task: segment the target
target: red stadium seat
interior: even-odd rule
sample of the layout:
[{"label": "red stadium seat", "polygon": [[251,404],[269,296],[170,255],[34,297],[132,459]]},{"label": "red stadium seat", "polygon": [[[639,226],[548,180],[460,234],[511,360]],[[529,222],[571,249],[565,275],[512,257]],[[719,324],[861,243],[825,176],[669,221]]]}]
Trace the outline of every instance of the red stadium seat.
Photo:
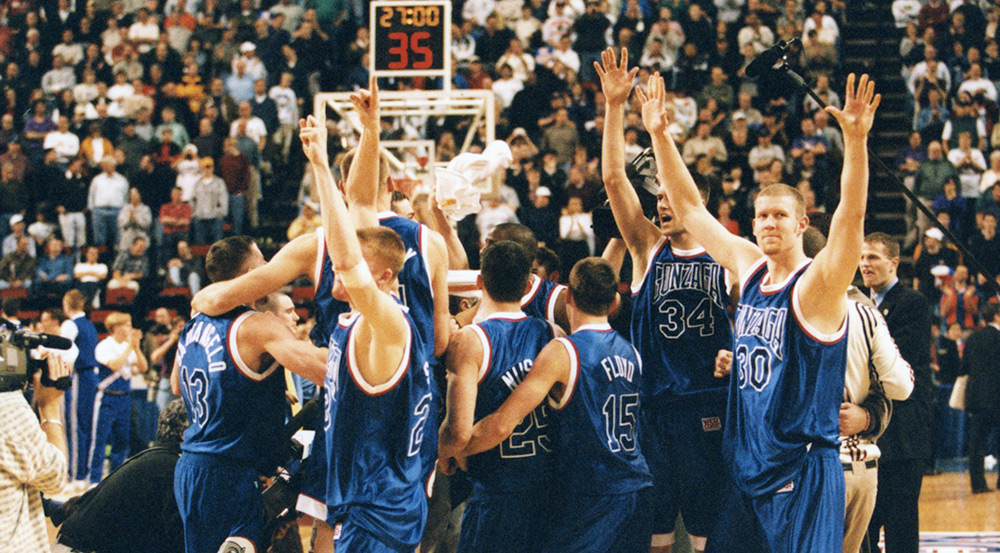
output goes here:
[{"label": "red stadium seat", "polygon": [[198,257],[205,257],[210,249],[211,245],[203,244],[198,244],[196,245],[191,245],[191,252],[193,256]]},{"label": "red stadium seat", "polygon": [[169,287],[161,290],[160,295],[163,296],[182,296],[190,299],[192,295],[190,288],[186,287]]},{"label": "red stadium seat", "polygon": [[103,321],[114,311],[110,310],[92,310],[89,317],[92,323],[97,324],[103,324]]},{"label": "red stadium seat", "polygon": [[310,286],[299,286],[293,288],[291,292],[291,298],[296,305],[313,301],[314,297],[314,289]]},{"label": "red stadium seat", "polygon": [[118,288],[116,289],[108,289],[105,294],[106,298],[106,305],[124,305],[132,303],[135,298],[136,292],[129,288]]},{"label": "red stadium seat", "polygon": [[24,288],[13,288],[9,289],[0,290],[0,298],[4,299],[9,298],[19,298],[23,299],[28,297],[28,289]]}]

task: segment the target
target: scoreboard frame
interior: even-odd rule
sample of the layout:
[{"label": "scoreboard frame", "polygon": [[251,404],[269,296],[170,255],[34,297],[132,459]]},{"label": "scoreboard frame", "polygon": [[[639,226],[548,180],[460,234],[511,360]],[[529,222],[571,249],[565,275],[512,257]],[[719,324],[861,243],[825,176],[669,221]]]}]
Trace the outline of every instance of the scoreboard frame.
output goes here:
[{"label": "scoreboard frame", "polygon": [[376,0],[370,3],[370,20],[371,54],[369,58],[369,72],[376,77],[411,77],[420,76],[441,77],[443,90],[450,90],[451,76],[451,24],[452,2],[448,0]]}]

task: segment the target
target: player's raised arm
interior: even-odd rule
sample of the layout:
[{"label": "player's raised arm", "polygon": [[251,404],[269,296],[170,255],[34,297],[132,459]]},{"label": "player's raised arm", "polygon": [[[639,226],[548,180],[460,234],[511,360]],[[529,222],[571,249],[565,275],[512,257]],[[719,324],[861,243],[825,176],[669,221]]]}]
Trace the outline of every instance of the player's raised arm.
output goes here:
[{"label": "player's raised arm", "polygon": [[661,193],[665,190],[669,206],[698,244],[702,245],[713,259],[738,277],[742,277],[745,270],[763,255],[760,249],[752,243],[734,235],[713,217],[706,207],[694,181],[668,131],[664,103],[665,91],[662,77],[657,73],[648,79],[649,92],[645,93],[639,88],[637,92],[642,103],[642,119],[651,137],[658,170],[658,176],[661,180]]},{"label": "player's raised arm", "polygon": [[430,228],[440,234],[445,242],[448,254],[448,269],[453,270],[465,270],[469,269],[469,264],[467,254],[455,230],[437,202],[435,194],[431,194],[429,198],[429,202],[431,218],[427,223]]},{"label": "player's raised arm", "polygon": [[434,355],[439,356],[444,354],[448,346],[451,333],[451,315],[449,310],[448,289],[449,252],[444,239],[440,234],[429,229],[425,229],[429,261],[431,273],[430,282],[433,298],[434,342]]},{"label": "player's raised arm", "polygon": [[484,352],[481,342],[471,327],[466,327],[452,336],[448,347],[446,359],[447,380],[446,413],[439,431],[438,458],[446,460],[459,454],[463,451],[471,438],[473,425],[478,387],[479,374],[484,362]]},{"label": "player's raised arm", "polygon": [[566,345],[555,339],[544,347],[539,353],[527,375],[498,410],[477,422],[472,429],[472,435],[461,456],[466,457],[491,449],[499,444],[510,435],[518,424],[545,399],[556,384],[562,383],[564,390],[569,381],[570,369],[570,359]]},{"label": "player's raised arm", "polygon": [[837,119],[844,137],[844,163],[842,171],[840,201],[832,217],[827,246],[820,252],[804,275],[798,289],[798,300],[803,316],[821,332],[834,332],[840,327],[846,312],[845,293],[854,276],[862,248],[869,176],[867,146],[867,135],[871,128],[881,96],[874,93],[875,84],[864,74],[858,81],[853,73],[848,76],[843,110],[830,106],[825,109]]},{"label": "player's raised arm", "polygon": [[659,229],[644,217],[638,195],[628,180],[625,169],[626,165],[624,131],[625,109],[638,68],[628,69],[628,50],[622,47],[620,62],[616,60],[612,49],[608,48],[601,54],[602,62],[593,64],[600,79],[606,102],[605,121],[602,138],[602,176],[616,223],[637,267],[645,267],[650,250],[660,237]]},{"label": "player's raised arm", "polygon": [[377,79],[372,75],[368,91],[363,89],[351,94],[350,99],[359,116],[363,129],[357,149],[345,180],[345,189],[349,210],[354,218],[356,228],[363,228],[377,225],[377,205],[379,172],[364,169],[365,168],[379,167],[379,156],[380,112]]},{"label": "player's raised arm", "polygon": [[213,283],[199,291],[192,300],[192,311],[212,316],[219,316],[241,305],[247,305],[277,290],[301,276],[316,277],[311,272],[314,267],[319,240],[314,232],[296,238],[276,253],[269,263],[233,279]]},{"label": "player's raised arm", "polygon": [[[373,385],[384,383],[394,373],[407,348],[406,338],[411,332],[401,308],[389,294],[380,289],[388,279],[394,283],[396,271],[379,262],[372,271],[363,255],[359,238],[342,196],[335,187],[329,167],[326,145],[326,132],[311,116],[300,124],[300,134],[311,166],[316,176],[317,188],[320,199],[324,232],[329,254],[339,281],[343,284],[352,305],[364,317],[358,338],[363,342],[369,339],[370,360],[358,360],[362,371]],[[359,172],[378,172],[378,164],[358,167]],[[377,220],[373,226],[377,228]]]}]

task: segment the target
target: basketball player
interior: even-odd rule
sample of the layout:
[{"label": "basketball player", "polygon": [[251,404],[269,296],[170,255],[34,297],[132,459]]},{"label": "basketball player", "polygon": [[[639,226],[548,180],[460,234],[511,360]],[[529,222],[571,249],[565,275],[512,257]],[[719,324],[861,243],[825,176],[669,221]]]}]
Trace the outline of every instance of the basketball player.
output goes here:
[{"label": "basketball player", "polygon": [[326,390],[324,429],[328,463],[326,498],[328,510],[327,522],[335,528],[334,549],[339,553],[411,552],[419,543],[425,522],[436,448],[436,392],[421,335],[404,306],[391,294],[398,289],[398,276],[404,265],[406,250],[398,234],[371,221],[363,221],[374,226],[356,230],[329,171],[326,150],[326,130],[310,118],[300,127],[303,146],[317,179],[325,237],[335,272],[332,295],[340,301],[348,301],[352,311],[341,316],[331,337],[325,384]]},{"label": "basketball player", "polygon": [[465,458],[503,443],[545,401],[559,412],[553,417],[555,502],[552,514],[545,518],[548,534],[539,550],[548,552],[647,553],[651,539],[650,475],[642,453],[638,434],[639,422],[642,364],[637,351],[608,325],[607,314],[617,299],[618,280],[610,262],[593,256],[579,261],[570,272],[567,307],[573,334],[546,344],[525,378],[498,410],[475,424],[469,444],[457,460],[472,469],[474,457]]},{"label": "basketball player", "polygon": [[[186,552],[215,553],[227,547],[246,552],[266,551],[270,540],[264,533],[265,519],[258,476],[272,474],[285,418],[285,382],[280,365],[320,385],[324,379],[327,351],[298,341],[285,322],[270,313],[260,313],[244,306],[219,316],[196,314],[186,325],[180,339],[171,385],[175,394],[182,395],[191,421],[181,446],[182,453],[175,470],[174,490],[184,527]],[[214,243],[206,258],[206,272],[213,282],[231,279],[265,263],[262,254],[250,238],[236,235]]]},{"label": "basketball player", "polygon": [[658,74],[650,79],[648,94],[639,89],[645,127],[651,134],[659,172],[670,177],[666,195],[674,214],[709,254],[740,279],[741,297],[735,328],[735,356],[736,380],[732,381],[724,448],[743,499],[748,503],[772,552],[814,551],[833,552],[843,549],[844,486],[843,471],[838,458],[838,414],[842,398],[846,358],[846,294],[861,251],[868,182],[867,135],[880,99],[866,74],[855,87],[855,74],[848,76],[844,109],[826,108],[838,121],[844,136],[845,149],[840,202],[832,218],[829,243],[812,261],[803,254],[802,237],[808,223],[801,194],[786,185],[770,185],[759,192],[755,200],[754,233],[759,246],[729,233],[707,210],[666,127],[663,80]]},{"label": "basketball player", "polygon": [[[452,457],[461,453],[470,438],[474,422],[494,412],[511,394],[526,375],[539,352],[555,337],[555,327],[542,319],[525,315],[521,310],[520,300],[528,284],[533,259],[521,245],[512,241],[498,241],[486,246],[481,255],[480,287],[484,292],[479,312],[482,322],[464,327],[452,337],[446,358],[448,380],[447,409],[439,434],[439,468],[448,475],[454,470]],[[474,488],[464,511],[458,552],[528,552],[549,526],[550,504],[550,423],[546,405],[539,405],[520,422],[512,437],[492,448],[468,459],[468,472]]]},{"label": "basketball player", "polygon": [[[219,314],[262,297],[303,276],[313,280],[316,324],[311,334],[314,344],[325,346],[331,333],[337,328],[338,315],[349,311],[349,305],[332,297],[334,272],[323,230],[290,241],[265,265],[233,280],[210,285],[193,297],[192,308],[202,313]],[[407,258],[399,278],[401,295],[421,333],[429,360],[444,353],[448,341],[447,250],[440,235],[413,221],[399,217],[383,217],[376,222],[398,232],[407,248]],[[380,123],[377,89],[373,78],[370,92],[363,90],[351,97],[364,129],[355,155],[350,154],[341,161],[340,170],[349,194],[354,193],[359,200],[351,205],[352,211],[375,220],[375,208],[365,191],[377,190],[378,210],[391,200],[388,160],[378,154]],[[318,431],[309,456],[316,455],[304,468],[299,510],[321,521],[327,518],[324,499],[325,471],[323,457],[325,449],[321,442],[323,433]],[[329,544],[333,535],[320,523],[320,542]]]},{"label": "basketball player", "polygon": [[[726,307],[731,303],[724,269],[706,253],[671,210],[662,179],[658,199],[659,227],[644,217],[639,199],[625,173],[624,112],[637,69],[628,70],[628,51],[623,48],[619,64],[611,48],[602,53],[602,64],[595,63],[607,104],[602,146],[603,178],[615,219],[633,261],[631,339],[646,364],[642,379],[644,398],[643,450],[654,478],[652,552],[667,553],[672,549],[674,524],[680,511],[695,551],[703,551],[715,521],[724,466],[722,460],[722,429],[725,418],[728,377],[714,377],[714,357],[720,349],[731,349],[733,337]],[[698,189],[702,203],[708,200],[708,183]]]},{"label": "basketball player", "polygon": [[[569,325],[566,313],[566,287],[531,274],[529,280],[529,287],[522,297],[520,303],[521,309],[527,316],[542,318],[568,331]],[[503,223],[493,228],[484,241],[484,248],[495,242],[509,240],[520,243],[534,259],[538,249],[538,242],[533,232],[526,226],[515,223]],[[457,315],[456,320],[461,327],[479,320],[478,305]]]}]

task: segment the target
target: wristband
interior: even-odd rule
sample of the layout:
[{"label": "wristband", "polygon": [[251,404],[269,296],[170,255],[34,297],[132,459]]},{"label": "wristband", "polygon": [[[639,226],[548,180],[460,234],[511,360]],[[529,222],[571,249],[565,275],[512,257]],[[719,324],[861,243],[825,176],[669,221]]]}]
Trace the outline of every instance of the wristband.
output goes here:
[{"label": "wristband", "polygon": [[369,268],[364,260],[363,260],[349,269],[339,270],[335,273],[340,276],[345,287],[355,289],[364,287],[374,282]]},{"label": "wristband", "polygon": [[43,419],[40,421],[40,425],[49,424],[55,424],[63,427],[63,423],[59,420],[53,419]]}]

